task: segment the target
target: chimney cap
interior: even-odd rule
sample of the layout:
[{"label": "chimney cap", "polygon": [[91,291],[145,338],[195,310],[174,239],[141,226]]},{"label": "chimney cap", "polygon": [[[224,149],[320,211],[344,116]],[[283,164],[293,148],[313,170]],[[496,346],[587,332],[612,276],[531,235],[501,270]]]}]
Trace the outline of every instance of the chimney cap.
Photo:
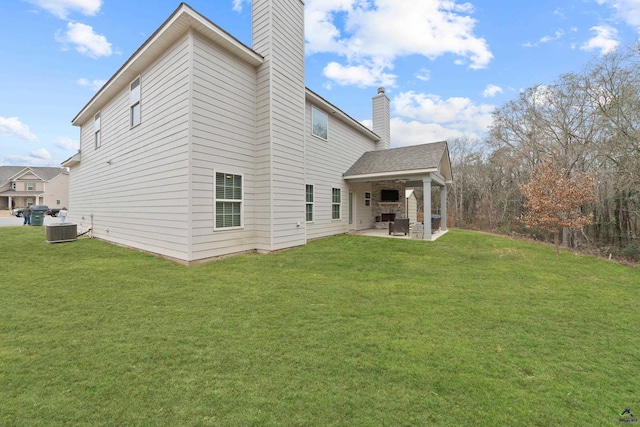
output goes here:
[{"label": "chimney cap", "polygon": [[378,94],[384,94],[385,92],[385,88],[383,87],[379,87],[378,90]]}]

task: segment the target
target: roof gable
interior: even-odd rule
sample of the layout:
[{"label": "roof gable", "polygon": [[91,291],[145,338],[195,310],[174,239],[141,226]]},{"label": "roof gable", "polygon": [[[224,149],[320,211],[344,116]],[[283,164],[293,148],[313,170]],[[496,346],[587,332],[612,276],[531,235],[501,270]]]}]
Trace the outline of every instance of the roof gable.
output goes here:
[{"label": "roof gable", "polygon": [[191,28],[203,35],[212,41],[250,64],[257,66],[263,63],[263,57],[258,54],[204,16],[197,12],[185,3],[181,3],[172,14],[123,65],[94,96],[76,116],[72,121],[73,125],[79,126],[91,118],[103,105],[114,97],[143,71],[160,55],[170,46],[186,33]]},{"label": "roof gable", "polygon": [[0,186],[7,182],[17,180],[28,175],[32,175],[43,181],[49,181],[62,173],[66,172],[64,168],[56,167],[36,167],[14,166],[0,166]]}]

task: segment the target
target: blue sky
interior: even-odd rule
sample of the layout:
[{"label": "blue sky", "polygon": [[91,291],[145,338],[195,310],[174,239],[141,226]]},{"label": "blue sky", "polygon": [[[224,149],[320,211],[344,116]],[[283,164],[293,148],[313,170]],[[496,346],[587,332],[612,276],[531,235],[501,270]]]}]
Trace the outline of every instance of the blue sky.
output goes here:
[{"label": "blue sky", "polygon": [[[539,84],[550,84],[563,73],[581,70],[588,62],[617,48],[624,49],[636,43],[640,29],[640,0],[541,0],[533,2],[482,0],[306,0],[306,85],[360,122],[371,124],[371,99],[382,85],[391,101],[393,147],[417,144],[464,136],[481,138],[491,123],[492,110],[517,96],[521,90]],[[179,5],[179,1],[85,0],[4,0],[0,12],[0,165],[57,166],[77,151],[80,130],[69,123],[108,78],[130,57]],[[190,0],[187,4],[251,47],[251,2],[247,0]]]}]

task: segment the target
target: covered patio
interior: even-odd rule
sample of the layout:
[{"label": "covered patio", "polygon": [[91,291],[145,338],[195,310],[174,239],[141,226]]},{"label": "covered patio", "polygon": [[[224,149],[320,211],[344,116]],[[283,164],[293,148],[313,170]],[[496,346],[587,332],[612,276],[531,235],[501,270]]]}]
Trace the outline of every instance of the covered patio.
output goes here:
[{"label": "covered patio", "polygon": [[[358,234],[381,236],[383,230],[389,237],[389,223],[410,217],[404,195],[407,188],[422,189],[422,203],[424,215],[424,221],[410,223],[410,232],[404,238],[417,238],[418,229],[422,228],[422,240],[434,240],[447,232],[447,211],[446,207],[447,191],[446,184],[452,182],[452,174],[447,141],[432,143],[364,153],[342,177],[350,184],[366,184],[370,186],[370,202],[373,228],[366,230],[357,230]],[[432,187],[439,187],[439,200],[432,200]],[[439,227],[431,228],[431,217],[440,222]],[[439,205],[439,210],[432,209],[434,205]]]}]

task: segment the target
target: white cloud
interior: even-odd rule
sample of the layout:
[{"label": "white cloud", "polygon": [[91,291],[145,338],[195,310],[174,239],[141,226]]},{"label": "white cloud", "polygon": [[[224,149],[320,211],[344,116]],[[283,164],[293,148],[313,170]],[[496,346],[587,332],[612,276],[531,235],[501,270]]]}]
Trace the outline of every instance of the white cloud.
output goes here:
[{"label": "white cloud", "polygon": [[396,75],[384,73],[382,67],[375,67],[369,68],[363,65],[353,66],[344,66],[335,62],[331,62],[324,68],[323,73],[326,77],[334,81],[340,85],[354,85],[359,87],[380,86],[395,86]]},{"label": "white cloud", "polygon": [[0,136],[6,136],[15,137],[29,142],[33,142],[37,141],[37,137],[32,133],[30,132],[29,127],[25,124],[21,123],[17,117],[11,117],[7,118],[3,117],[0,117]]},{"label": "white cloud", "polygon": [[553,36],[546,36],[542,37],[539,41],[541,43],[547,43],[561,38],[565,35],[563,30],[557,30],[554,34]]},{"label": "white cloud", "polygon": [[581,50],[589,51],[596,50],[600,50],[600,54],[604,55],[613,51],[619,46],[620,42],[618,38],[618,33],[616,29],[610,26],[595,26],[589,29],[597,34],[594,37],[580,47]]},{"label": "white cloud", "polygon": [[93,89],[95,91],[99,90],[106,82],[106,80],[90,80],[83,78],[81,78],[77,80],[78,85],[85,87],[89,87]]},{"label": "white cloud", "polygon": [[475,20],[469,15],[473,10],[469,3],[459,4],[449,0],[308,0],[305,7],[306,23],[306,52],[310,55],[317,53],[332,53],[344,57],[347,64],[344,68],[358,67],[371,69],[373,74],[382,75],[380,69],[393,68],[393,62],[399,57],[419,55],[433,60],[446,54],[457,56],[457,63],[465,64],[474,69],[486,68],[493,56],[485,40],[474,34]]},{"label": "white cloud", "polygon": [[37,157],[32,154],[38,155],[38,153],[32,153],[28,156],[16,155],[10,155],[5,157],[3,160],[11,165],[25,166],[23,165],[38,166],[60,166],[60,164],[54,161],[49,158],[45,158]]},{"label": "white cloud", "polygon": [[93,58],[97,58],[103,56],[109,56],[113,53],[111,45],[103,35],[96,34],[91,26],[80,23],[68,22],[66,34],[59,30],[56,34],[56,40],[61,43],[75,45],[75,49],[82,54]]},{"label": "white cloud", "polygon": [[60,148],[67,150],[77,150],[79,147],[79,142],[76,140],[71,138],[65,137],[59,137],[56,141],[55,145]]},{"label": "white cloud", "polygon": [[416,75],[416,79],[417,78],[422,81],[429,81],[431,78],[431,74],[430,70],[426,69],[422,69],[418,72],[420,73]]},{"label": "white cloud", "polygon": [[439,124],[431,123],[428,124],[413,120],[411,121],[406,121],[399,118],[393,118],[391,122],[392,145],[395,147],[415,145],[452,139],[457,138],[468,137],[472,138],[476,135],[472,133],[469,134],[462,130],[450,128]]},{"label": "white cloud", "polygon": [[248,2],[246,3],[250,3],[250,0],[233,0],[233,10],[237,12],[241,12],[243,7],[243,3]]},{"label": "white cloud", "polygon": [[31,157],[42,160],[48,160],[52,159],[50,153],[44,148],[42,148],[37,150],[30,153]]},{"label": "white cloud", "polygon": [[503,89],[500,87],[496,85],[492,84],[488,84],[484,91],[483,92],[483,97],[487,98],[489,97],[493,97],[500,93],[503,93]]},{"label": "white cloud", "polygon": [[[492,116],[495,106],[487,104],[475,104],[470,98],[456,97],[444,99],[436,95],[416,93],[410,90],[394,97],[392,104],[394,115],[399,116],[396,120],[400,120],[404,123],[413,123],[409,128],[400,126],[406,134],[407,130],[416,128],[427,129],[430,135],[442,135],[446,134],[450,137],[464,136],[481,138],[485,134],[492,122]],[[403,137],[394,133],[394,141],[399,137],[401,142]],[[417,125],[421,122],[422,126]]]},{"label": "white cloud", "polygon": [[616,17],[622,20],[639,31],[640,31],[640,2],[637,0],[596,0],[599,5],[607,4],[615,10]]},{"label": "white cloud", "polygon": [[102,0],[26,0],[31,3],[38,6],[43,9],[62,19],[67,19],[68,15],[73,11],[77,11],[86,16],[95,16],[100,11],[102,4]]}]

